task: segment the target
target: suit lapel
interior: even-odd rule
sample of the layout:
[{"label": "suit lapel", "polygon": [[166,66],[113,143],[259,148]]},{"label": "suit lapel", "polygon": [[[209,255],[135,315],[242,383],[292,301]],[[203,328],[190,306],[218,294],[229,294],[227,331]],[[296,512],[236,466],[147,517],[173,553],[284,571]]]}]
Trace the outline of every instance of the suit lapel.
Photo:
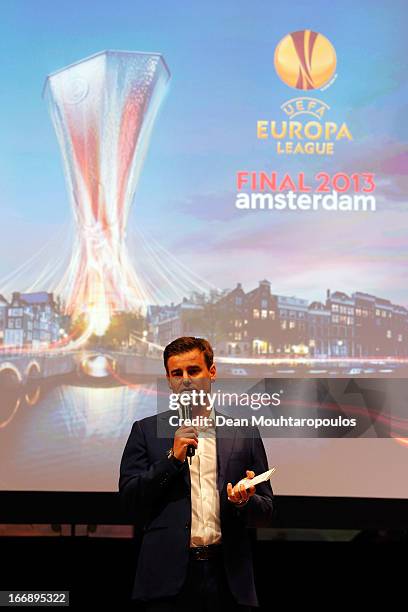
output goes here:
[{"label": "suit lapel", "polygon": [[[226,478],[226,470],[236,437],[236,427],[216,426],[216,441],[217,463],[217,487],[220,493],[221,493],[224,487],[224,483]],[[228,430],[228,437],[225,436]],[[216,415],[221,414],[216,411]]]}]

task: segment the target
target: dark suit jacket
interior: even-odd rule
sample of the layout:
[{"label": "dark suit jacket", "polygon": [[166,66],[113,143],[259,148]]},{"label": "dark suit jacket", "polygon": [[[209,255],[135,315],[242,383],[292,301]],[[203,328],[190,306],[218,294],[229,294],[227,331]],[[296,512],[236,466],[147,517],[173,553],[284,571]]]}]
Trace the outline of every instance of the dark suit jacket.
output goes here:
[{"label": "dark suit jacket", "polygon": [[[142,528],[143,534],[132,597],[146,601],[155,598],[175,595],[180,591],[186,576],[189,554],[191,514],[191,493],[190,474],[188,460],[179,468],[167,456],[167,452],[172,446],[176,427],[169,426],[169,416],[175,413],[168,411],[135,422],[125,447],[120,467],[119,491],[125,510],[132,522]],[[217,469],[217,486],[220,496],[220,517],[223,547],[224,564],[231,591],[240,605],[259,606],[254,583],[250,534],[247,528],[270,526],[274,509],[273,494],[270,481],[257,485],[256,492],[241,509],[228,500],[226,489],[228,481],[235,485],[245,474],[247,468],[258,474],[268,470],[267,460],[263,444],[257,428],[216,427]],[[158,425],[166,430],[158,436]]]}]

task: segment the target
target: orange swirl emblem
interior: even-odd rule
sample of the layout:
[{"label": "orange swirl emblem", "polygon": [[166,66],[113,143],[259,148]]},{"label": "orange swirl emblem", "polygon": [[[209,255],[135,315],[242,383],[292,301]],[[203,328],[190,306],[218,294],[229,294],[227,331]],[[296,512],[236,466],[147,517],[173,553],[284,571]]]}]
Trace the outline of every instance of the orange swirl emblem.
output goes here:
[{"label": "orange swirl emblem", "polygon": [[275,68],[282,81],[291,87],[302,90],[311,90],[321,87],[329,81],[336,71],[336,54],[333,46],[327,38],[321,34],[310,30],[300,30],[287,35],[279,42],[275,50],[274,61]]}]

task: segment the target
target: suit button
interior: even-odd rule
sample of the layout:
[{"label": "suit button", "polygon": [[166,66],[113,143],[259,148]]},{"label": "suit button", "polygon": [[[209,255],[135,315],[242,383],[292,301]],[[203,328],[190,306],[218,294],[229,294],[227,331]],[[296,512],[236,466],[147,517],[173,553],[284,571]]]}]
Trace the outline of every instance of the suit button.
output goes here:
[{"label": "suit button", "polygon": [[185,528],[188,529],[190,528],[190,523],[189,522],[185,524]]}]

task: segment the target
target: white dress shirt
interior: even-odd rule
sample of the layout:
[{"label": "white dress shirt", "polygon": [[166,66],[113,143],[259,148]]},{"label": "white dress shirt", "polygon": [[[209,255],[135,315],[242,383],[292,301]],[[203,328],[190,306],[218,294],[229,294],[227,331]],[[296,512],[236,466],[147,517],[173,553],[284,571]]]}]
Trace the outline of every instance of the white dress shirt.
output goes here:
[{"label": "white dress shirt", "polygon": [[[198,446],[195,450],[195,454],[189,464],[191,485],[191,503],[192,507],[191,518],[191,531],[190,546],[193,547],[221,543],[220,508],[219,493],[217,487],[216,431],[214,423],[207,427],[197,427],[198,433]],[[215,419],[214,410],[205,414],[207,418]]]}]

